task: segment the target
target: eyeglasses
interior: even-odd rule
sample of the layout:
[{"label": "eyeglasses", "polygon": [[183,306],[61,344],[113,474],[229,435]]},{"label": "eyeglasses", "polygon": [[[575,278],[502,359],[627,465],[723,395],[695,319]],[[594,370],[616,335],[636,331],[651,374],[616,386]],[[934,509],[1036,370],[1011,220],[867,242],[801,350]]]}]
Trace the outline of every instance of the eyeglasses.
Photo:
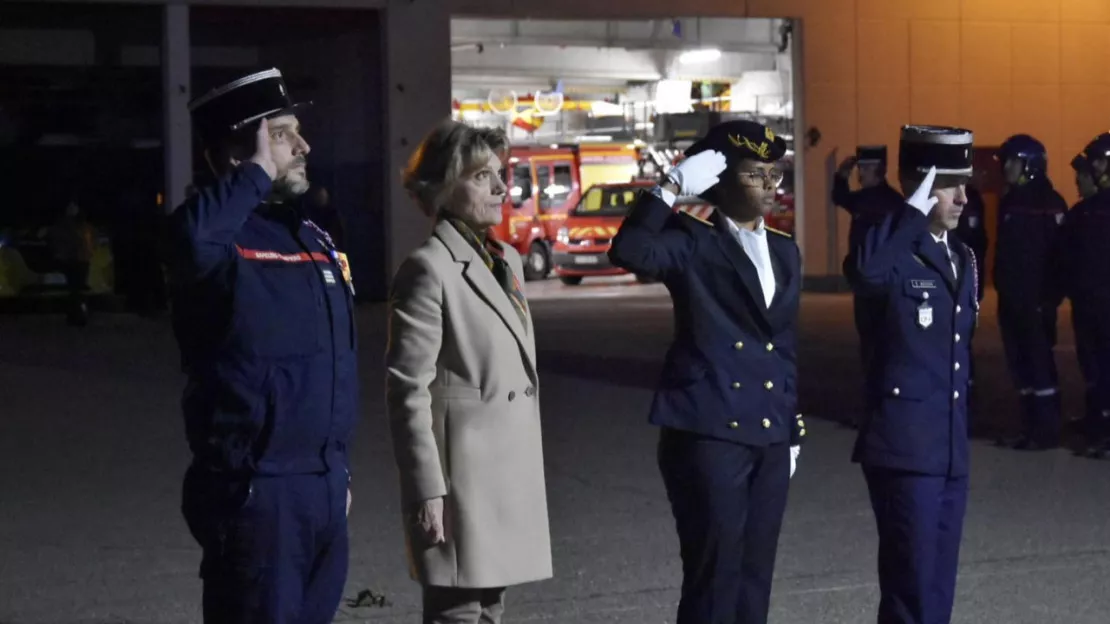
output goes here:
[{"label": "eyeglasses", "polygon": [[761,170],[748,172],[739,172],[738,174],[742,179],[746,180],[748,186],[761,186],[765,187],[769,185],[773,188],[777,188],[782,182],[784,178],[784,172],[777,169],[772,169],[768,171]]}]

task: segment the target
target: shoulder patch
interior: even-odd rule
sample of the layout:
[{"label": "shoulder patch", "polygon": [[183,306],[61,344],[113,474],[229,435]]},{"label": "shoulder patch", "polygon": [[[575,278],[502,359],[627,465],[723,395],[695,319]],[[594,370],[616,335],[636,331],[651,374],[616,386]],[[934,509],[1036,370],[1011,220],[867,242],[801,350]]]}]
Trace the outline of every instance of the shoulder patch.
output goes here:
[{"label": "shoulder patch", "polygon": [[714,206],[706,204],[693,204],[689,205],[682,205],[677,208],[678,212],[694,219],[712,227],[713,223],[709,219],[715,210]]},{"label": "shoulder patch", "polygon": [[792,235],[783,231],[775,229],[770,227],[764,226],[767,231],[788,238],[792,238]]}]

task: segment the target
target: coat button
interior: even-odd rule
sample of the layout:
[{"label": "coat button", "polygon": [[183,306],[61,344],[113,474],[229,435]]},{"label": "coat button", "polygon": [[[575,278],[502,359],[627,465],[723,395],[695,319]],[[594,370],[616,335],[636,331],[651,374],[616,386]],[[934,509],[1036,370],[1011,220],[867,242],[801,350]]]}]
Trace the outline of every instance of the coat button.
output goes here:
[{"label": "coat button", "polygon": [[766,346],[766,350],[769,352],[773,351],[774,350],[774,346],[772,343],[768,343]]},{"label": "coat button", "polygon": [[799,413],[800,414],[796,414],[795,418],[800,421],[803,417],[803,415]]},{"label": "coat button", "polygon": [[737,429],[739,427],[739,423],[735,421],[731,421],[733,422],[728,423],[729,428],[733,429]]},{"label": "coat button", "polygon": [[771,427],[771,422],[770,420],[766,418],[762,420],[762,424],[763,428],[767,429]]},{"label": "coat button", "polygon": [[959,371],[961,367],[960,363],[958,362],[957,361],[954,365],[954,369],[955,371]]},{"label": "coat button", "polygon": [[525,396],[529,397],[533,397],[535,394],[535,388],[530,386],[531,387],[526,388],[524,392]]},{"label": "coat button", "polygon": [[510,391],[508,395],[508,400],[511,401],[515,400],[516,395],[515,391]]},{"label": "coat button", "polygon": [[764,387],[768,390],[769,390],[773,389],[774,385],[772,381],[766,381],[764,385]]},{"label": "coat button", "polygon": [[955,391],[953,395],[954,400],[955,399],[959,399],[960,395],[961,394],[957,391]]},{"label": "coat button", "polygon": [[959,334],[958,333],[954,335],[954,340],[956,343],[960,342],[961,338]]},{"label": "coat button", "polygon": [[806,435],[806,431],[804,428],[799,431],[799,436],[803,437]]},{"label": "coat button", "polygon": [[798,426],[803,429],[805,428],[805,425],[803,420],[798,420],[797,423]]},{"label": "coat button", "polygon": [[956,307],[956,312],[957,314],[961,313],[962,309],[962,307],[958,305]]},{"label": "coat button", "polygon": [[737,342],[733,345],[736,350],[740,350],[744,347],[743,342]]},{"label": "coat button", "polygon": [[900,389],[897,387],[895,387],[894,389],[893,387],[892,394],[895,396],[899,396],[900,394]]},{"label": "coat button", "polygon": [[734,389],[740,389],[743,385],[739,382],[733,382],[730,386]]}]

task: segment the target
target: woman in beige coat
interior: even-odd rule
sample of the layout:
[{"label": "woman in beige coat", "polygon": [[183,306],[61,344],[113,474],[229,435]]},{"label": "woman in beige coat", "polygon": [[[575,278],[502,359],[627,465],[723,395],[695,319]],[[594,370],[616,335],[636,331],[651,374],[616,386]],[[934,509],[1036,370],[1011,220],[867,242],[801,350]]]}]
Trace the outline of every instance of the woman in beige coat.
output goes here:
[{"label": "woman in beige coat", "polygon": [[448,121],[431,131],[413,156],[404,175],[405,184],[434,225],[432,236],[406,259],[396,274],[390,299],[389,340],[386,356],[389,419],[400,476],[405,532],[413,577],[424,585],[424,622],[428,624],[500,622],[505,587],[550,578],[552,569],[543,462],[534,333],[530,311],[521,291],[523,265],[516,250],[485,235],[487,230],[501,221],[506,190],[501,167],[508,148],[505,133]]}]

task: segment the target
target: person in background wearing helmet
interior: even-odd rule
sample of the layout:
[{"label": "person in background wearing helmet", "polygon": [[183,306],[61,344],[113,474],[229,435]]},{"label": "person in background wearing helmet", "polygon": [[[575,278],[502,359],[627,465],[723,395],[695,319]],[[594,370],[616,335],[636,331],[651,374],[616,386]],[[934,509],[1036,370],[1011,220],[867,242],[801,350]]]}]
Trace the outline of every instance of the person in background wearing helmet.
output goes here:
[{"label": "person in background wearing helmet", "polygon": [[968,496],[969,452],[966,405],[971,344],[978,317],[976,256],[952,234],[967,200],[964,188],[972,172],[973,135],[965,129],[933,126],[907,126],[902,129],[898,173],[904,191],[912,193],[901,208],[863,234],[861,243],[848,256],[846,276],[853,289],[871,299],[883,297],[886,311],[875,331],[882,339],[867,397],[868,411],[857,438],[852,459],[861,465],[869,492],[879,536],[878,568],[881,597],[877,620],[882,624],[946,624],[951,621],[962,531]]},{"label": "person in background wearing helmet", "polygon": [[310,188],[305,165],[310,150],[296,115],[307,103],[293,103],[279,71],[272,69],[240,78],[190,102],[189,108],[215,179],[170,214],[167,230],[169,264],[174,290],[173,323],[188,381],[182,402],[192,460],[184,479],[182,510],[188,527],[202,549],[203,613],[204,623],[331,622],[339,605],[348,570],[347,512],[350,506],[348,456],[358,405],[353,292],[343,258],[324,231],[303,216],[298,199]]},{"label": "person in background wearing helmet", "polygon": [[999,444],[1022,450],[1042,450],[1054,448],[1060,444],[1061,426],[1059,383],[1055,360],[1057,301],[1053,294],[1051,262],[1060,226],[1067,211],[1067,204],[1048,179],[1046,150],[1043,145],[1031,136],[1022,134],[1011,137],[1004,142],[996,154],[1006,185],[999,209],[993,277],[998,296],[998,318],[1010,374],[1020,395],[1022,420],[1021,435],[1015,440],[1000,440]]},{"label": "person in background wearing helmet", "polygon": [[[801,415],[794,414],[797,402],[796,333],[800,301],[801,261],[799,247],[789,235],[766,227],[762,217],[771,209],[784,173],[776,167],[787,145],[769,129],[753,121],[732,121],[717,125],[685,152],[689,156],[668,173],[661,185],[641,194],[613,242],[609,255],[615,266],[664,282],[672,296],[677,328],[652,405],[650,421],[661,428],[657,459],[673,513],[681,547],[683,579],[677,624],[767,624],[778,541],[792,475],[806,430]],[[679,195],[700,197],[711,204],[671,208]]]},{"label": "person in background wearing helmet", "polygon": [[[861,242],[860,238],[868,229],[881,222],[889,214],[900,209],[904,204],[903,195],[889,185],[887,178],[887,146],[858,146],[856,155],[843,160],[834,177],[832,199],[834,204],[844,209],[852,218],[848,240],[849,249],[853,249]],[[859,336],[861,361],[865,371],[869,368],[874,347],[871,329],[877,325],[876,320],[884,314],[880,302],[864,302],[859,295],[855,295],[853,308],[855,325]],[[849,177],[853,168],[857,168],[858,181],[861,188],[855,192],[850,189]]]},{"label": "person in background wearing helmet", "polygon": [[1057,250],[1056,282],[1060,285],[1060,294],[1071,299],[1077,353],[1087,384],[1087,403],[1080,429],[1082,438],[1076,451],[1078,455],[1104,459],[1110,456],[1110,256],[1107,252],[1107,245],[1110,240],[1110,133],[1103,133],[1087,145],[1082,156],[1073,161],[1080,190],[1094,191],[1079,202],[1065,217]]}]

